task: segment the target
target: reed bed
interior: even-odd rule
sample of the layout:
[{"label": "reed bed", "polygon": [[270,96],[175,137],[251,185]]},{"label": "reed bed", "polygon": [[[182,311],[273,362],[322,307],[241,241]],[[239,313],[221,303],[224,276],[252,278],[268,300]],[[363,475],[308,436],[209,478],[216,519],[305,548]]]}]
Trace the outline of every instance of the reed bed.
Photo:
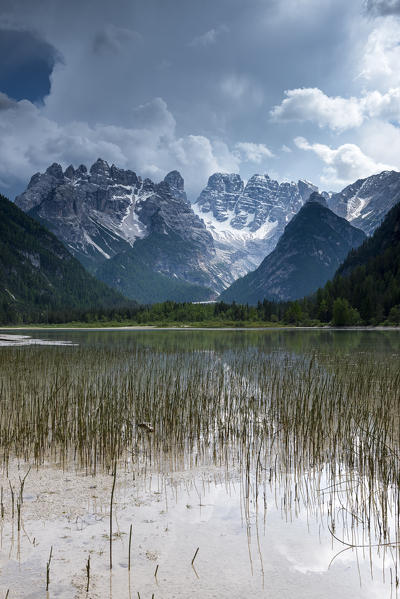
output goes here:
[{"label": "reed bed", "polygon": [[215,465],[241,471],[246,516],[250,517],[251,506],[265,510],[265,485],[280,489],[281,509],[288,515],[304,506],[311,512],[323,517],[332,534],[343,543],[344,549],[357,546],[390,551],[394,561],[394,581],[398,584],[397,568],[399,547],[400,481],[400,364],[398,355],[386,355],[378,360],[371,355],[301,354],[287,351],[263,352],[254,347],[215,351],[189,349],[169,351],[139,345],[125,346],[4,348],[0,353],[0,458],[5,473],[10,459],[16,457],[38,466],[48,461],[66,468],[84,468],[88,474],[101,470],[112,471],[116,462],[133,458],[142,473],[155,470],[161,472]]}]

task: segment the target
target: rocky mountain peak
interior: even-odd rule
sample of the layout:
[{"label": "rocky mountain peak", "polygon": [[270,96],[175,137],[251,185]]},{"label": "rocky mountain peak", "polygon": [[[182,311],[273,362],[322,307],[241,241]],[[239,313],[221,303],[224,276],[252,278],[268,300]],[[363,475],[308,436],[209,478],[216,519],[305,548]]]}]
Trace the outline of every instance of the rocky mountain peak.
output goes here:
[{"label": "rocky mountain peak", "polygon": [[286,226],[284,232],[275,248],[261,263],[258,268],[235,282],[220,295],[223,300],[254,304],[266,298],[281,301],[292,300],[303,297],[315,291],[332,277],[351,249],[358,247],[365,240],[365,233],[354,227],[343,218],[339,217],[320,202],[321,195],[314,192],[300,210]]},{"label": "rocky mountain peak", "polygon": [[239,174],[215,173],[209,177],[207,186],[201,193],[199,197],[196,201],[196,207],[200,215],[210,212],[217,221],[222,222],[228,219],[228,213],[233,212],[237,201],[244,188],[244,184]]},{"label": "rocky mountain peak", "polygon": [[184,189],[184,180],[179,171],[175,170],[174,170],[170,172],[165,176],[164,181],[169,184],[171,188],[173,187],[181,191]]},{"label": "rocky mountain peak", "polygon": [[297,184],[298,189],[301,196],[305,203],[313,192],[318,192],[318,187],[314,185],[310,182],[306,180],[300,179]]},{"label": "rocky mountain peak", "polygon": [[257,267],[265,256],[273,250],[286,225],[299,210],[311,194],[319,188],[306,181],[299,181],[298,183],[280,182],[270,178],[268,174],[256,174],[251,177],[245,186],[239,174],[214,173],[210,177],[206,186],[193,206],[194,210],[205,223],[212,235],[221,260],[230,262],[233,277],[238,277]]},{"label": "rocky mountain peak", "polygon": [[109,172],[110,168],[110,167],[107,161],[103,160],[102,158],[98,158],[93,164],[90,169],[90,172],[93,173],[105,172]]},{"label": "rocky mountain peak", "polygon": [[226,193],[238,193],[243,192],[244,184],[239,174],[231,173],[232,174],[217,172],[209,177],[207,187],[214,190],[218,191],[222,191]]},{"label": "rocky mountain peak", "polygon": [[52,165],[47,168],[46,173],[47,174],[57,179],[63,179],[64,175],[63,172],[61,165],[57,163],[53,163]]},{"label": "rocky mountain peak", "polygon": [[64,172],[64,177],[66,177],[70,179],[73,179],[75,175],[75,170],[73,166],[74,165],[69,165]]},{"label": "rocky mountain peak", "polygon": [[380,224],[389,210],[400,201],[400,173],[396,171],[384,171],[376,175],[373,175],[364,179],[359,179],[354,183],[344,188],[341,192],[332,194],[328,200],[329,207],[337,214],[344,217],[355,226],[363,230],[367,235],[371,235]]},{"label": "rocky mountain peak", "polygon": [[171,189],[172,193],[175,197],[187,202],[187,196],[184,190],[184,180],[179,171],[174,170],[165,175],[164,182],[169,185],[170,189]]},{"label": "rocky mountain peak", "polygon": [[76,169],[75,174],[78,176],[82,176],[87,174],[87,167],[84,165],[82,164]]},{"label": "rocky mountain peak", "polygon": [[328,206],[327,201],[323,195],[318,192],[312,192],[308,199],[306,203],[317,203],[327,208],[328,208]]},{"label": "rocky mountain peak", "polygon": [[[88,175],[86,167],[82,166],[75,170],[71,164],[63,174],[60,165],[51,165],[44,174],[39,173],[33,177],[26,191],[16,198],[16,204],[39,221],[44,222],[87,268],[94,272],[106,261],[125,255],[140,246],[146,254],[146,267],[169,277],[176,277],[187,283],[219,290],[224,286],[218,274],[228,270],[224,265],[214,266],[215,252],[213,239],[203,223],[193,211],[184,191],[184,180],[178,171],[169,172],[163,181],[157,184],[148,178],[143,180],[130,170],[121,169],[114,165],[110,166],[105,160],[98,159],[91,167]],[[146,240],[145,246],[140,244]]]},{"label": "rocky mountain peak", "polygon": [[90,176],[93,183],[101,184],[105,184],[107,179],[109,179],[111,174],[110,172],[110,168],[109,163],[100,158],[90,167]]},{"label": "rocky mountain peak", "polygon": [[120,169],[113,164],[110,169],[110,176],[114,184],[118,184],[128,186],[136,186],[141,184],[141,178],[137,176],[135,172],[131,170]]}]

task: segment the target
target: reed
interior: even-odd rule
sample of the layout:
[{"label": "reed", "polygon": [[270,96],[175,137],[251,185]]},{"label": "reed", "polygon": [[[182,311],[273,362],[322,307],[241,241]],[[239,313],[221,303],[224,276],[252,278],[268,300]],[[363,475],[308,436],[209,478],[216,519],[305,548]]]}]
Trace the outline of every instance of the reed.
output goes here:
[{"label": "reed", "polygon": [[128,556],[128,571],[132,570],[131,569],[131,551],[132,533],[132,523],[130,526],[129,537]]},{"label": "reed", "polygon": [[48,591],[50,582],[50,566],[51,564],[53,547],[51,546],[49,557],[48,561],[46,565],[46,591]]},{"label": "reed", "polygon": [[[0,461],[6,473],[9,459],[15,457],[38,466],[49,460],[67,468],[83,468],[92,475],[100,470],[113,472],[113,486],[110,501],[110,570],[112,566],[112,519],[117,466],[133,455],[139,472],[182,470],[211,465],[240,470],[246,514],[250,519],[251,505],[264,506],[259,499],[267,485],[282,488],[282,509],[287,514],[299,509],[300,503],[317,516],[327,510],[328,524],[333,534],[345,544],[390,547],[397,563],[399,547],[394,531],[400,526],[400,362],[397,354],[374,355],[325,351],[272,351],[249,345],[202,347],[201,337],[197,347],[144,343],[63,347],[2,348],[0,355]],[[21,480],[17,505],[19,520],[25,482],[29,470]],[[14,518],[15,491],[10,482],[11,512]],[[132,525],[129,536],[128,570],[131,566]],[[1,517],[5,511],[2,490],[0,501]],[[49,581],[50,555],[47,571],[47,587]]]},{"label": "reed", "polygon": [[89,592],[90,578],[90,554],[89,554],[86,566],[86,575],[87,579],[86,590],[87,594]]}]

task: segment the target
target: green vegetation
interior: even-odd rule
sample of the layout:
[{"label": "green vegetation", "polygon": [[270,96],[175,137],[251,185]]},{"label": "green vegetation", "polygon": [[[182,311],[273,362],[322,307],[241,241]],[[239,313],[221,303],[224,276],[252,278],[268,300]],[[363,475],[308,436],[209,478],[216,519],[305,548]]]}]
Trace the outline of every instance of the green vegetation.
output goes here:
[{"label": "green vegetation", "polygon": [[193,241],[184,240],[172,231],[165,235],[154,232],[144,239],[138,239],[133,246],[101,264],[94,273],[99,279],[120,292],[126,297],[131,298],[141,303],[159,302],[167,300],[184,301],[202,301],[210,299],[212,292],[207,286],[210,280],[200,271],[190,273],[192,279],[196,284],[189,283],[181,279],[167,276],[156,271],[158,264],[170,264],[177,263],[177,270],[183,264],[190,264],[192,256],[196,254],[199,250]]},{"label": "green vegetation", "polygon": [[148,249],[149,245],[146,240],[137,240],[134,246],[101,264],[94,273],[98,278],[127,297],[134,298],[138,303],[159,302],[167,299],[178,301],[202,301],[210,298],[212,291],[204,286],[191,284],[179,279],[168,277],[155,271],[151,265],[151,257]]},{"label": "green vegetation", "polygon": [[[320,303],[316,300],[321,292],[316,297],[292,302],[259,302],[257,306],[230,304],[223,302],[197,304],[171,301],[144,306],[134,305],[118,308],[65,309],[43,311],[33,315],[29,313],[23,318],[19,314],[17,320],[7,319],[0,321],[4,325],[34,325],[82,327],[120,327],[124,326],[191,327],[217,328],[222,327],[245,327],[249,328],[287,326],[303,326],[307,327],[326,326],[353,326],[379,323],[362,322],[358,311],[351,306],[347,299],[339,298],[326,300],[322,299]],[[391,309],[388,319],[382,324],[395,326],[400,324],[400,306],[395,306]]]},{"label": "green vegetation", "polygon": [[342,316],[343,324],[378,324],[382,323],[396,325],[400,324],[400,204],[396,204],[387,215],[381,226],[376,230],[373,236],[365,241],[361,247],[351,252],[338,270],[333,280],[327,283],[325,287],[318,291],[314,299],[314,309],[311,309],[311,314],[321,316],[327,321],[334,320],[334,307],[338,299],[346,300],[348,304],[348,309],[344,311],[342,303]]},{"label": "green vegetation", "polygon": [[0,195],[0,322],[7,323],[40,322],[46,321],[48,313],[66,308],[70,310],[79,309],[88,309],[92,306],[98,306],[103,309],[112,306],[120,307],[128,302],[125,298],[88,274],[78,261],[74,259],[57,238],[4,197]]}]

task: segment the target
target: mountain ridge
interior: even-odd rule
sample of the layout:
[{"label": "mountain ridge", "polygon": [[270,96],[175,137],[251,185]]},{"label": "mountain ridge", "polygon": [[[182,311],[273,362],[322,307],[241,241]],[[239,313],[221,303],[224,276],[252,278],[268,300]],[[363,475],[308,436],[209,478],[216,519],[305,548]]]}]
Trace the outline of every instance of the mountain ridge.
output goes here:
[{"label": "mountain ridge", "polygon": [[365,238],[365,234],[351,225],[343,218],[336,215],[327,207],[325,198],[315,191],[297,214],[287,225],[275,249],[263,261],[257,269],[236,281],[220,295],[220,300],[254,304],[264,299],[285,301],[301,298],[315,291],[333,276],[341,262],[345,259],[351,248],[359,246]]},{"label": "mountain ridge", "polygon": [[[16,198],[16,204],[52,231],[81,262],[92,273],[136,299],[135,288],[142,285],[141,300],[152,301],[151,295],[155,278],[159,289],[163,280],[166,288],[164,294],[158,299],[170,299],[170,291],[176,297],[172,283],[177,280],[176,287],[184,291],[184,297],[190,300],[190,290],[194,291],[192,299],[207,298],[223,288],[220,275],[225,266],[217,263],[212,237],[201,220],[193,212],[186,196],[183,179],[177,171],[171,171],[160,184],[154,183],[149,179],[141,179],[133,171],[120,169],[99,158],[89,170],[83,165],[75,169],[70,165],[64,172],[59,164],[54,163],[42,174],[38,173],[33,176],[26,191]],[[118,255],[126,264],[128,254],[140,262],[135,272],[122,272],[127,265],[118,264]],[[173,234],[186,251],[179,257],[168,239]],[[117,281],[110,268],[103,265],[110,259],[121,274]],[[142,260],[135,245],[140,241],[146,242],[140,246],[146,249],[146,260]],[[146,272],[147,292],[138,277],[139,272]]]},{"label": "mountain ridge", "polygon": [[126,304],[127,300],[115,290],[111,289],[88,273],[57,238],[6,198],[0,194],[0,320],[7,321],[7,313],[10,321],[19,315],[21,319],[27,313],[39,314],[47,310],[118,306]]}]

